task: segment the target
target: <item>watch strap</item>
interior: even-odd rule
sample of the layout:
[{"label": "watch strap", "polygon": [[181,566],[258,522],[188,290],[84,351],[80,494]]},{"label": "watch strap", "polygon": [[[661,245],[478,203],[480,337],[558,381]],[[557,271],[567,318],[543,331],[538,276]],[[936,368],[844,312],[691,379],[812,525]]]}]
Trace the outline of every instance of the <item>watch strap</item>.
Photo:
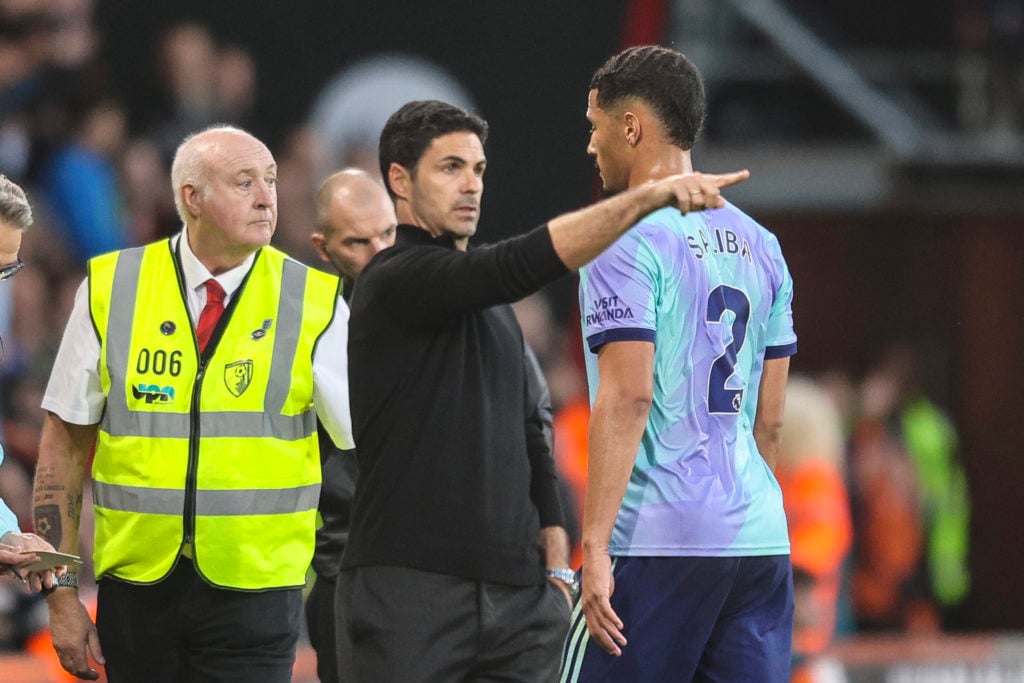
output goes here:
[{"label": "watch strap", "polygon": [[48,595],[55,591],[57,587],[72,587],[77,589],[79,586],[79,577],[78,573],[72,572],[68,572],[60,576],[55,576],[54,579],[53,586],[49,588],[43,588],[40,592],[44,595]]},{"label": "watch strap", "polygon": [[546,570],[546,576],[550,578],[556,579],[563,582],[570,590],[574,597],[579,590],[579,582],[575,571],[567,567],[565,568],[554,568]]}]

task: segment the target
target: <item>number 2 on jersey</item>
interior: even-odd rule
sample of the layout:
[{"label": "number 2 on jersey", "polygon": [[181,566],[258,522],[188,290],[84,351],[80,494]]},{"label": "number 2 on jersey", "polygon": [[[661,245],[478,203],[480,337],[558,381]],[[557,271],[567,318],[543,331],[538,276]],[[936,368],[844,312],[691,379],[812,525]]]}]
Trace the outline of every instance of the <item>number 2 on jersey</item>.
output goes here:
[{"label": "number 2 on jersey", "polygon": [[744,388],[727,388],[728,381],[735,375],[738,354],[745,341],[750,311],[749,299],[744,291],[727,285],[719,285],[709,293],[706,319],[708,323],[723,324],[725,311],[730,311],[735,315],[731,326],[732,340],[712,363],[709,374],[707,398],[709,412],[713,414],[737,414],[743,403]]}]

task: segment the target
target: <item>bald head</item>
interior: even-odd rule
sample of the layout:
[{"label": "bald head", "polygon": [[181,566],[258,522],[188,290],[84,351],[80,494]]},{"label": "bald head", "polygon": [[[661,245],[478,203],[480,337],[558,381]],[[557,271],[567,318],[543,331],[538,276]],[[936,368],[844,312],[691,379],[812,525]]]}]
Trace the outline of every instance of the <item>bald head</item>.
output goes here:
[{"label": "bald head", "polygon": [[382,184],[361,169],[345,169],[330,176],[323,182],[316,195],[317,230],[311,237],[314,246],[323,261],[332,265],[349,287],[375,254],[393,244],[397,222],[392,202]]},{"label": "bald head", "polygon": [[208,156],[229,136],[240,136],[256,140],[248,132],[232,126],[218,125],[185,137],[176,150],[171,167],[171,179],[177,211],[182,221],[187,224],[189,213],[181,195],[182,186],[189,183],[201,188],[204,194],[208,194],[210,189],[209,180]]}]

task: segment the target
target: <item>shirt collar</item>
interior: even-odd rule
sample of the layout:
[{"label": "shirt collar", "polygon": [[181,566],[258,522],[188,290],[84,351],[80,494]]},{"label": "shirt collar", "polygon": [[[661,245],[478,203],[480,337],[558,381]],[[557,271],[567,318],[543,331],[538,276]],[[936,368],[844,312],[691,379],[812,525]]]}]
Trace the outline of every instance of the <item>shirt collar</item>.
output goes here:
[{"label": "shirt collar", "polygon": [[229,299],[241,284],[253,263],[255,259],[255,252],[251,254],[239,265],[215,277],[208,270],[199,260],[191,249],[187,237],[187,228],[183,227],[182,231],[178,237],[180,248],[181,265],[186,287],[196,290],[204,284],[208,279],[214,278],[222,287]]}]

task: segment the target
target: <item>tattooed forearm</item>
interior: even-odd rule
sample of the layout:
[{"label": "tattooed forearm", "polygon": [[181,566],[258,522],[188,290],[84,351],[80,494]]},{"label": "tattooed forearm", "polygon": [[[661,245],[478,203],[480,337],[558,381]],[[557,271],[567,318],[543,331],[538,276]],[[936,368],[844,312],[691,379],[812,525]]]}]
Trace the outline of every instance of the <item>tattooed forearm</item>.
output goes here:
[{"label": "tattooed forearm", "polygon": [[40,442],[34,487],[34,507],[37,532],[56,547],[72,551],[76,550],[79,528],[82,518],[81,508],[83,501],[82,493],[89,454],[96,441],[97,425],[84,426],[67,423],[52,413],[47,413],[45,417]]},{"label": "tattooed forearm", "polygon": [[57,505],[40,505],[35,507],[35,532],[51,543],[55,548],[59,548],[62,540],[62,526],[60,510]]},{"label": "tattooed forearm", "polygon": [[76,492],[69,492],[68,497],[68,514],[70,518],[76,525],[80,525],[81,521],[81,517],[83,500],[83,492],[79,490]]}]

